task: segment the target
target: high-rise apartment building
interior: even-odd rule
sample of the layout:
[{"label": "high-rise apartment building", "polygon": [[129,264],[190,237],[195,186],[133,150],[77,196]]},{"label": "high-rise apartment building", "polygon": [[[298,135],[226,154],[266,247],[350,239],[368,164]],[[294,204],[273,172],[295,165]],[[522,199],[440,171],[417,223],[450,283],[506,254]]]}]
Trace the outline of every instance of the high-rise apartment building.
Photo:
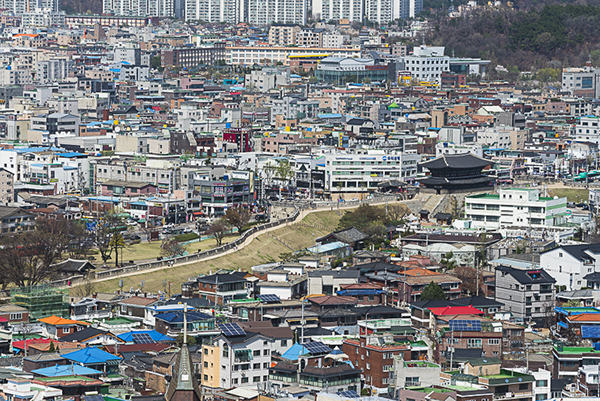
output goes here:
[{"label": "high-rise apartment building", "polygon": [[318,20],[330,21],[335,20],[336,21],[343,18],[346,18],[352,22],[355,21],[363,21],[363,0],[312,0],[313,8],[312,7],[313,16]]},{"label": "high-rise apartment building", "polygon": [[184,0],[103,0],[103,14],[110,14],[120,16],[133,16],[156,17],[174,17],[179,18],[183,17],[184,11]]},{"label": "high-rise apartment building", "polygon": [[0,0],[0,8],[13,12],[18,15],[21,15],[27,12],[32,12],[38,9],[42,9],[46,10],[50,12],[60,12],[60,0]]},{"label": "high-rise apartment building", "polygon": [[299,24],[303,25],[306,24],[307,10],[307,0],[243,0],[247,12],[245,22],[251,25],[258,26],[264,26],[277,22],[284,23]]},{"label": "high-rise apartment building", "polygon": [[240,0],[185,0],[185,17],[186,21],[199,21],[213,23],[224,22],[234,24],[236,24],[243,21],[243,9],[240,5]]}]

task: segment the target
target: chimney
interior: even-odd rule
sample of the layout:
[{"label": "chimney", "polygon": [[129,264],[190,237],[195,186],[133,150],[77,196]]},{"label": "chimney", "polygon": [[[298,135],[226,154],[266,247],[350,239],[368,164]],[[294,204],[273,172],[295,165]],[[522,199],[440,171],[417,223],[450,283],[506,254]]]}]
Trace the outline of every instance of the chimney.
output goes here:
[{"label": "chimney", "polygon": [[103,121],[108,121],[109,117],[109,111],[108,109],[104,109],[102,113],[103,119]]}]

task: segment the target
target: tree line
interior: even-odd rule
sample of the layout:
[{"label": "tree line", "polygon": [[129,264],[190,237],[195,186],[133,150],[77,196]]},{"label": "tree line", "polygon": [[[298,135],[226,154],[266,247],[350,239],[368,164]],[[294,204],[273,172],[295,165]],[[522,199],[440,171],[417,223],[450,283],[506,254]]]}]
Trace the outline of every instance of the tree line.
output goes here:
[{"label": "tree line", "polygon": [[582,66],[595,53],[594,63],[600,62],[600,7],[594,5],[549,4],[541,6],[532,7],[525,11],[508,7],[477,9],[467,15],[456,18],[446,18],[442,11],[437,11],[437,17],[432,18],[433,28],[430,33],[432,45],[445,46],[447,54],[454,54],[459,57],[478,57],[492,61],[488,71],[492,78],[506,78],[503,73],[494,70],[495,65],[501,65],[508,70],[505,74],[521,71],[534,71],[544,68],[558,69],[569,66]]}]

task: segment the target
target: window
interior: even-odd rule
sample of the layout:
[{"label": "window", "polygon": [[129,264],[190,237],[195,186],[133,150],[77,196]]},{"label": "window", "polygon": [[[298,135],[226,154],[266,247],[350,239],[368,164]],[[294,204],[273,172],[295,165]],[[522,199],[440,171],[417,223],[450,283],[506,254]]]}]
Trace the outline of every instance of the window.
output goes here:
[{"label": "window", "polygon": [[207,381],[208,379],[208,375],[205,374],[204,376],[204,380]]},{"label": "window", "polygon": [[10,320],[21,320],[22,318],[22,313],[11,313],[10,316]]},{"label": "window", "polygon": [[529,386],[529,384],[527,383],[522,383],[520,384],[519,385],[519,390],[528,390]]},{"label": "window", "polygon": [[70,333],[70,328],[66,327],[68,328],[63,328],[63,334]]},{"label": "window", "polygon": [[263,369],[267,369],[269,368],[269,364],[270,363],[266,362],[264,363],[263,364]]},{"label": "window", "polygon": [[233,380],[233,384],[236,385],[238,384],[238,379],[236,378],[234,379]]},{"label": "window", "polygon": [[263,352],[264,357],[265,356],[268,356],[270,354],[270,350],[269,349],[265,349]]},{"label": "window", "polygon": [[204,367],[207,368],[208,368],[208,363],[206,360],[204,363]]},{"label": "window", "polygon": [[546,380],[540,380],[536,381],[536,387],[548,387],[548,381]]},{"label": "window", "polygon": [[369,370],[370,370],[370,364],[368,361],[366,364],[366,369]]},{"label": "window", "polygon": [[223,344],[223,357],[227,357],[228,359],[229,353],[229,349],[228,344]]},{"label": "window", "polygon": [[255,370],[259,370],[261,365],[259,364],[261,363],[254,363],[253,365],[253,369]]},{"label": "window", "polygon": [[468,338],[467,343],[469,348],[481,348],[482,346],[482,340],[480,339],[471,339],[473,338],[469,339]]},{"label": "window", "polygon": [[257,383],[261,381],[261,380],[260,376],[254,376],[253,379],[253,383]]},{"label": "window", "polygon": [[248,383],[248,379],[249,380],[247,377],[243,377],[241,380],[241,382],[242,384],[247,383]]},{"label": "window", "polygon": [[281,340],[281,346],[287,346],[287,340]]},{"label": "window", "polygon": [[383,366],[383,370],[384,372],[388,372],[392,369],[393,365],[385,365]]},{"label": "window", "polygon": [[499,339],[495,339],[491,338],[489,339],[488,340],[488,344],[491,345],[498,345],[500,344],[500,340]]},{"label": "window", "polygon": [[254,350],[253,352],[253,356],[260,356],[261,354],[260,350]]},{"label": "window", "polygon": [[366,356],[369,357],[370,355],[370,351],[368,350],[366,350]]}]

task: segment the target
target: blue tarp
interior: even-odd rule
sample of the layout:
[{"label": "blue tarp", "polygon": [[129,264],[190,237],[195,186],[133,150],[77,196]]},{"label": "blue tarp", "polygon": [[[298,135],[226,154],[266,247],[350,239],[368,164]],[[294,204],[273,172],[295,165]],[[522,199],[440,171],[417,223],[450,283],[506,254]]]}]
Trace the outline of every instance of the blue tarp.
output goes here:
[{"label": "blue tarp", "polygon": [[587,338],[596,339],[600,339],[600,326],[583,325],[582,327],[581,325],[581,334],[582,338],[587,339]]},{"label": "blue tarp", "polygon": [[351,289],[349,290],[341,290],[337,291],[337,294],[343,296],[351,296],[370,295],[378,295],[384,292],[383,290],[379,289]]},{"label": "blue tarp", "polygon": [[565,322],[558,322],[558,324],[559,326],[564,328],[566,329],[570,328],[568,326]]},{"label": "blue tarp", "polygon": [[76,364],[70,365],[57,365],[50,367],[33,370],[32,373],[40,376],[47,377],[69,376],[74,375],[86,376],[91,375],[99,375],[103,373],[101,371]]},{"label": "blue tarp", "polygon": [[293,361],[297,361],[299,358],[299,356],[309,354],[309,351],[303,346],[298,343],[296,343],[286,351],[282,356],[282,357]]}]

